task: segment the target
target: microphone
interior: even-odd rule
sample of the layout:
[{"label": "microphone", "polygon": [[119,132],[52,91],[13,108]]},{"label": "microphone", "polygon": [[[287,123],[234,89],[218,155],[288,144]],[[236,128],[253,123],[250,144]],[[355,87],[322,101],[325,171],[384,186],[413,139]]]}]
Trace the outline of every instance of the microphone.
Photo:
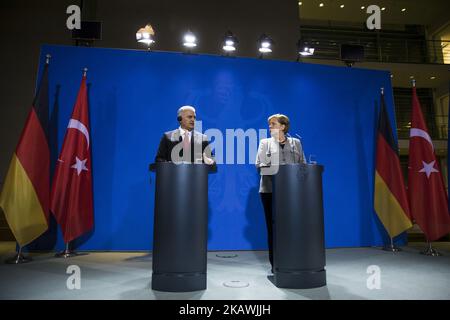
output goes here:
[{"label": "microphone", "polygon": [[[184,157],[184,148],[181,148],[179,152],[179,156],[181,156],[181,160],[183,161]],[[183,140],[181,135],[180,135],[178,140],[180,145],[181,142],[182,143]]]},{"label": "microphone", "polygon": [[291,157],[295,164],[295,156],[294,152],[295,146],[294,139],[292,137],[288,132],[286,135],[289,142],[290,148]]},{"label": "microphone", "polygon": [[261,165],[261,168],[268,167],[270,167],[272,162],[271,145],[271,140],[269,140],[268,143],[266,154],[266,156],[264,160],[263,165]]},{"label": "microphone", "polygon": [[270,149],[271,145],[271,141],[269,139],[268,146],[266,153],[266,157],[269,157],[270,159],[271,155],[271,147]]}]

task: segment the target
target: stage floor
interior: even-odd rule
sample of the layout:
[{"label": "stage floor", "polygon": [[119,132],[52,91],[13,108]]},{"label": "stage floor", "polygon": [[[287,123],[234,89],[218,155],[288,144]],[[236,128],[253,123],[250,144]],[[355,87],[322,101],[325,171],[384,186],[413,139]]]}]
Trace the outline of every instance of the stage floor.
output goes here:
[{"label": "stage floor", "polygon": [[[419,253],[425,248],[425,243],[412,243],[401,252],[394,253],[383,251],[378,248],[349,248],[327,249],[326,253],[327,287],[303,290],[281,289],[274,286],[268,274],[270,267],[266,251],[246,251],[208,252],[208,275],[207,290],[188,293],[165,293],[151,290],[151,278],[152,258],[151,253],[141,252],[93,252],[67,259],[55,258],[51,253],[32,253],[33,262],[19,265],[7,265],[2,262],[13,254],[14,243],[2,243],[0,245],[0,299],[162,299],[249,300],[310,299],[433,299],[450,299],[450,243],[434,243],[434,247],[445,255],[440,257],[424,256]],[[66,285],[70,274],[65,273],[70,265],[77,265],[81,272],[81,289],[69,290]],[[368,279],[372,275],[367,272],[368,266],[379,266],[380,274],[380,289],[368,289],[367,284]],[[241,288],[226,287],[223,283],[249,285]]]}]

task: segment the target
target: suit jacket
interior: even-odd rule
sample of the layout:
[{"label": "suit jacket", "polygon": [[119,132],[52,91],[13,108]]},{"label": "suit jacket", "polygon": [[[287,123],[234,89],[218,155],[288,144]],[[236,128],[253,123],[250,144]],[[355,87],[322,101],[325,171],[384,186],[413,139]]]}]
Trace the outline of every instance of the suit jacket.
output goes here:
[{"label": "suit jacket", "polygon": [[[255,164],[258,169],[265,167],[269,167],[277,164],[281,165],[293,163],[306,163],[304,152],[300,140],[296,138],[288,137],[283,149],[280,145],[273,137],[270,138],[262,139],[260,142]],[[272,179],[271,175],[265,175],[261,174],[259,193],[272,193]]]},{"label": "suit jacket", "polygon": [[[156,157],[154,162],[161,162],[170,161],[175,162],[185,160],[183,157],[182,138],[179,129],[175,129],[164,133],[161,139]],[[194,162],[201,161],[203,164],[203,153],[205,152],[208,157],[212,158],[211,153],[209,146],[209,142],[207,136],[201,133],[194,130],[192,133],[190,141],[191,145],[190,152],[190,157],[188,157],[187,161]],[[179,151],[179,158],[172,159],[172,152],[174,148],[178,148],[173,152]]]}]

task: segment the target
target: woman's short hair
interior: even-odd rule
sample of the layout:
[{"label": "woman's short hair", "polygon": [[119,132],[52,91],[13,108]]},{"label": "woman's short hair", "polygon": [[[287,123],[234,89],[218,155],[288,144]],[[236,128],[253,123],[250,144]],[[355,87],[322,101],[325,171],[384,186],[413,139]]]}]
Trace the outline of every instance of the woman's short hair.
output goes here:
[{"label": "woman's short hair", "polygon": [[281,124],[285,126],[285,127],[283,131],[285,132],[283,133],[287,133],[289,129],[290,124],[290,120],[289,119],[286,115],[280,114],[275,114],[268,117],[268,122],[270,122],[270,120],[274,118]]}]

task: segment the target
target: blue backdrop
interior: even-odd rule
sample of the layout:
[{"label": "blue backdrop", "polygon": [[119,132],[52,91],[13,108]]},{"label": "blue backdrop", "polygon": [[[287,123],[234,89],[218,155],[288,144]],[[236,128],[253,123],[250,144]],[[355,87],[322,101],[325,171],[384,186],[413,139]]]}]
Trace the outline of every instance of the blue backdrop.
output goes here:
[{"label": "blue backdrop", "polygon": [[[385,88],[387,108],[395,129],[392,88],[388,72],[282,61],[157,52],[45,45],[41,48],[41,74],[46,53],[52,54],[50,70],[51,120],[54,136],[51,140],[53,163],[59,151],[80,84],[83,67],[89,67],[88,74],[93,167],[95,229],[78,242],[79,248],[86,250],[151,250],[153,238],[153,216],[155,176],[147,170],[149,163],[153,162],[162,132],[177,128],[176,111],[182,105],[189,104],[195,106],[204,131],[211,128],[218,128],[225,134],[226,129],[267,129],[267,117],[274,113],[284,113],[291,118],[291,135],[301,135],[307,158],[311,155],[325,167],[323,178],[326,247],[336,247],[381,245],[386,235],[373,210],[373,184],[376,113],[381,87]],[[256,153],[256,146],[248,146],[246,164],[230,164],[219,165],[218,173],[209,177],[209,250],[255,250],[267,248],[263,211],[258,192],[259,178],[249,154]],[[58,230],[57,248],[63,246]]]}]

